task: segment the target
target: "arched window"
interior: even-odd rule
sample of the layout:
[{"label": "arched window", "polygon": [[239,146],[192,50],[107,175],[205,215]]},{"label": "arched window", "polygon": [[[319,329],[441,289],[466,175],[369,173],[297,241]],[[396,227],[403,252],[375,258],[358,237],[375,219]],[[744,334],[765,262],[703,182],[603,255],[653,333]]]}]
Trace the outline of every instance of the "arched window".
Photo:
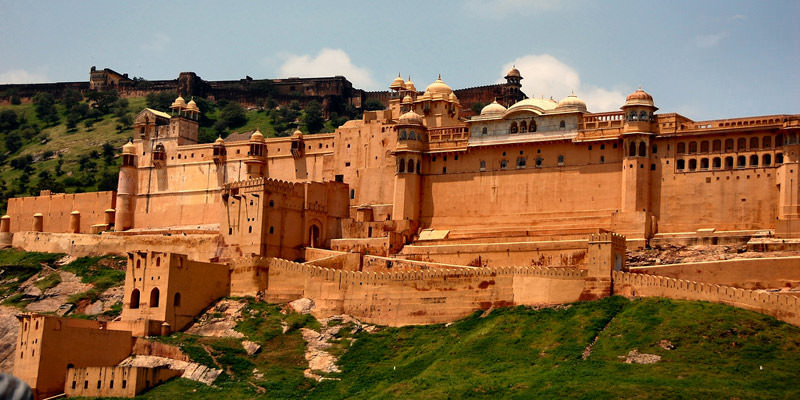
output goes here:
[{"label": "arched window", "polygon": [[769,154],[764,154],[762,158],[762,165],[765,166],[770,166],[771,164],[771,155]]},{"label": "arched window", "polygon": [[691,171],[695,171],[697,168],[697,160],[695,159],[690,159],[689,162],[689,170]]},{"label": "arched window", "polygon": [[500,162],[500,166],[501,170],[505,170],[507,167],[507,160],[501,160]]},{"label": "arched window", "polygon": [[153,288],[151,292],[150,297],[149,306],[152,308],[157,308],[159,305],[159,301],[160,293],[158,288]]},{"label": "arched window", "polygon": [[760,148],[759,147],[759,138],[757,137],[752,137],[750,140],[750,145],[749,147],[751,150]]},{"label": "arched window", "polygon": [[526,133],[527,131],[527,125],[525,121],[522,121],[520,124],[520,132],[522,133]]},{"label": "arched window", "polygon": [[405,160],[401,158],[399,161],[398,168],[398,173],[403,173],[405,170]]},{"label": "arched window", "polygon": [[782,164],[783,162],[783,153],[776,153],[775,158],[775,164]]},{"label": "arched window", "polygon": [[637,142],[633,141],[629,144],[629,156],[632,157],[636,156],[636,143]]},{"label": "arched window", "polygon": [[757,167],[758,165],[759,159],[758,155],[751,155],[750,158],[749,166],[752,167]]},{"label": "arched window", "polygon": [[174,295],[173,306],[175,307],[179,307],[181,304],[181,294],[178,292],[177,291]]},{"label": "arched window", "polygon": [[537,130],[537,125],[535,121],[536,120],[531,120],[529,124],[529,132],[536,132]]},{"label": "arched window", "polygon": [[140,292],[138,289],[134,289],[131,294],[130,301],[130,308],[133,309],[137,309],[139,308],[140,300]]},{"label": "arched window", "polygon": [[632,121],[636,121],[637,119],[637,113],[635,111],[631,111],[631,112],[628,117],[629,120]]},{"label": "arched window", "polygon": [[746,150],[747,140],[744,138],[739,138],[737,141],[737,151],[742,151]]},{"label": "arched window", "polygon": [[676,168],[679,172],[680,171],[685,169],[685,160],[683,159],[678,159],[676,163]]},{"label": "arched window", "polygon": [[565,127],[565,121],[563,120],[561,120],[559,124],[559,128],[564,129]]},{"label": "arched window", "polygon": [[160,257],[156,257],[156,267],[159,267],[160,265]]},{"label": "arched window", "polygon": [[407,172],[412,173],[414,172],[414,163],[413,159],[411,159],[408,161],[408,165]]},{"label": "arched window", "polygon": [[709,168],[709,162],[708,158],[701,158],[700,163],[700,169],[703,170],[708,170]]},{"label": "arched window", "polygon": [[399,137],[400,140],[405,140],[407,138],[407,134],[405,130],[401,130]]},{"label": "arched window", "polygon": [[680,141],[677,145],[677,149],[676,150],[677,154],[683,154],[687,151],[685,150],[686,148],[685,143],[681,142]]},{"label": "arched window", "polygon": [[657,154],[658,151],[657,144],[653,144],[652,147],[651,153],[653,154]]},{"label": "arched window", "polygon": [[731,156],[725,158],[725,169],[732,169],[734,164],[734,162],[733,157],[729,157]]},{"label": "arched window", "polygon": [[709,151],[709,142],[707,141],[701,141],[700,144],[700,152],[703,153],[708,153]]},{"label": "arched window", "polygon": [[564,155],[558,155],[557,161],[559,166],[563,166],[564,164],[565,159]]},{"label": "arched window", "polygon": [[692,141],[692,142],[689,143],[688,152],[690,154],[698,153],[697,152],[697,142]]},{"label": "arched window", "polygon": [[411,140],[415,140],[417,139],[415,131],[411,130],[410,132],[409,130],[409,139]]},{"label": "arched window", "polygon": [[136,264],[136,268],[140,268],[141,266],[141,259],[137,259]]},{"label": "arched window", "polygon": [[734,147],[734,143],[733,139],[726,139],[725,142],[725,151],[733,151]]},{"label": "arched window", "polygon": [[746,167],[746,157],[742,155],[737,157],[737,168],[742,168]]},{"label": "arched window", "polygon": [[648,115],[646,111],[641,111],[639,114],[639,120],[643,121],[647,121],[649,120]]},{"label": "arched window", "polygon": [[420,172],[420,164],[422,163],[418,162],[416,165],[416,173],[419,174]]},{"label": "arched window", "polygon": [[[780,135],[776,135],[775,140],[775,147],[782,147],[783,145],[783,136],[779,134]],[[777,163],[777,159],[776,157],[776,161]]]},{"label": "arched window", "polygon": [[488,131],[487,127],[483,127],[482,130],[482,135],[487,135]]},{"label": "arched window", "polygon": [[767,137],[763,137],[762,142],[762,146],[764,149],[768,149],[772,147],[771,141],[771,137],[769,136],[765,136]]},{"label": "arched window", "polygon": [[543,163],[543,159],[542,157],[538,157],[536,160],[536,167],[542,167]]},{"label": "arched window", "polygon": [[518,127],[516,122],[514,120],[511,125],[509,131],[509,133],[514,134],[518,132]]},{"label": "arched window", "polygon": [[640,142],[639,145],[639,155],[640,157],[644,157],[647,155],[646,152],[647,149],[646,144],[645,142]]},{"label": "arched window", "polygon": [[526,165],[526,159],[523,157],[519,157],[517,160],[517,168],[524,168]]},{"label": "arched window", "polygon": [[480,171],[485,171],[486,169],[486,162],[485,160],[481,160],[480,163]]},{"label": "arched window", "polygon": [[712,145],[712,151],[716,152],[720,152],[721,150],[721,140],[717,139],[718,140],[713,140]]},{"label": "arched window", "polygon": [[712,163],[713,169],[720,169],[721,167],[721,160],[719,157],[715,157],[714,159],[713,157]]}]

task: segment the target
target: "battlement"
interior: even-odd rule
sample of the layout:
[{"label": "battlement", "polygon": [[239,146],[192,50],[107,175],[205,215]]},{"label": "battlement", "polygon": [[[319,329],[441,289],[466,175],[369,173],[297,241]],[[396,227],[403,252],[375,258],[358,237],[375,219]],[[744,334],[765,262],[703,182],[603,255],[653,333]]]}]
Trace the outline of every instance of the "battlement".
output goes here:
[{"label": "battlement", "polygon": [[614,282],[614,292],[629,296],[652,296],[691,300],[699,300],[725,304],[758,312],[769,315],[800,327],[800,298],[790,295],[751,290],[655,275],[642,274],[614,271],[612,275]]},{"label": "battlement", "polygon": [[300,182],[292,182],[276,179],[259,177],[232,182],[224,185],[224,190],[229,191],[232,189],[236,189],[249,188],[259,186],[263,186],[267,191],[288,194],[293,192],[298,187],[306,183]]},{"label": "battlement", "polygon": [[611,243],[615,245],[624,245],[626,241],[626,236],[612,232],[604,232],[602,233],[595,233],[589,235],[589,244],[596,243]]}]

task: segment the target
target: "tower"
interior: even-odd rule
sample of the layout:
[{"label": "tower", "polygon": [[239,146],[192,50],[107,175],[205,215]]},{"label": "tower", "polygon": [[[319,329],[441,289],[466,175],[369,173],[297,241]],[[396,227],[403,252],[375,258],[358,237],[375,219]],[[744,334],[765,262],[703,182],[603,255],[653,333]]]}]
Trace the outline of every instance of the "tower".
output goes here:
[{"label": "tower", "polygon": [[396,169],[393,208],[392,215],[394,219],[415,221],[419,219],[420,211],[420,191],[421,151],[425,128],[422,123],[422,117],[412,110],[400,116],[395,127],[395,134],[397,134],[397,145],[395,153]]},{"label": "tower", "polygon": [[115,223],[115,230],[119,231],[131,229],[133,226],[133,221],[137,183],[136,145],[131,142],[129,142],[122,147],[122,163],[119,174],[116,204]]},{"label": "tower", "polygon": [[512,66],[504,78],[506,79],[506,83],[503,88],[503,96],[502,101],[504,106],[509,107],[518,101],[522,100],[526,97],[521,90],[521,83],[522,77],[519,70]]},{"label": "tower", "polygon": [[198,121],[200,112],[199,108],[193,99],[187,104],[183,98],[179,96],[171,105],[171,117],[169,121],[169,129],[166,137],[177,138],[177,146],[193,144],[197,144],[198,140]]},{"label": "tower", "polygon": [[800,237],[800,120],[791,119],[784,122],[782,146],[781,160],[776,156],[776,164],[781,161],[777,172],[778,196],[777,219],[778,217],[777,234],[784,237]]},{"label": "tower", "polygon": [[[651,163],[650,143],[653,136],[655,118],[653,113],[658,109],[654,104],[652,96],[640,88],[627,96],[625,104],[621,108],[626,116],[622,132],[623,146],[621,210],[624,223],[636,227],[636,233],[643,233],[644,238],[648,238],[653,234],[650,221],[651,217],[650,198]],[[643,232],[638,228],[643,226]]]}]

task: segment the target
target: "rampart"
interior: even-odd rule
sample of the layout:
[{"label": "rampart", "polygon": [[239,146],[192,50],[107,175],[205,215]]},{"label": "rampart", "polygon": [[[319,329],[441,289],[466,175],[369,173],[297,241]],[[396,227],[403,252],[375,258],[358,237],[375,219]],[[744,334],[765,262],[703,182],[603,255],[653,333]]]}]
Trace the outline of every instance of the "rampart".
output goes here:
[{"label": "rampart", "polygon": [[307,264],[311,264],[322,267],[352,271],[357,271],[361,270],[361,257],[360,253],[343,252],[324,249],[312,248],[304,248],[303,256]]},{"label": "rampart", "polygon": [[800,257],[771,257],[769,258],[756,258],[700,262],[638,267],[630,268],[631,272],[642,273],[667,277],[748,289],[787,288],[793,288],[800,287]]},{"label": "rampart", "polygon": [[411,260],[434,262],[438,263],[492,267],[512,265],[522,265],[552,267],[579,267],[584,265],[587,252],[587,240],[578,240],[498,243],[465,243],[445,245],[433,245],[429,246],[413,245],[405,246],[399,256]]},{"label": "rampart", "polygon": [[304,297],[314,300],[315,306],[313,313],[319,317],[345,313],[370,323],[395,326],[449,322],[468,315],[474,311],[513,305],[527,305],[531,306],[560,304],[578,301],[583,294],[586,271],[569,268],[522,267],[433,269],[427,271],[382,273],[335,270],[273,258],[268,261],[269,266],[265,299],[269,301],[283,301]]},{"label": "rampart", "polygon": [[676,299],[706,301],[725,304],[769,315],[794,325],[800,326],[800,298],[794,296],[763,292],[720,285],[672,278],[669,277],[613,271],[614,293],[630,297],[664,297]]},{"label": "rampart", "polygon": [[10,231],[15,232],[34,230],[34,214],[42,214],[42,232],[70,232],[70,219],[73,211],[80,212],[79,227],[79,233],[91,233],[93,225],[107,223],[106,210],[115,208],[116,195],[115,191],[105,191],[75,194],[51,194],[46,192],[39,196],[14,198],[9,199],[7,213],[11,218]]}]

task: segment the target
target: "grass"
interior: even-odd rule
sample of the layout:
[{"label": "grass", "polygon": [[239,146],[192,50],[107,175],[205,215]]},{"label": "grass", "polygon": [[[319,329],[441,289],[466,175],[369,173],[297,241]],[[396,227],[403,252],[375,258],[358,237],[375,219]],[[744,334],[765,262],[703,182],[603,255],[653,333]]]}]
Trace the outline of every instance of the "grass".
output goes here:
[{"label": "grass", "polygon": [[68,302],[76,304],[83,301],[95,302],[104,291],[111,287],[124,284],[125,272],[124,267],[126,258],[118,256],[98,256],[96,257],[81,257],[62,267],[63,270],[73,273],[81,277],[81,283],[92,284],[92,288],[84,292],[73,294],[68,298]]},{"label": "grass", "polygon": [[44,291],[57,285],[62,282],[60,275],[55,272],[49,274],[45,277],[35,282],[34,285],[42,291]]},{"label": "grass", "polygon": [[[340,358],[340,381],[315,382],[302,377],[304,344],[296,331],[281,334],[279,327],[285,316],[275,313],[279,306],[250,303],[247,317],[236,328],[265,347],[253,357],[245,357],[235,341],[193,337],[190,341],[204,362],[214,362],[198,344],[206,342],[219,362],[234,372],[211,387],[182,379],[173,380],[148,392],[141,398],[255,398],[362,399],[561,398],[612,399],[621,398],[800,398],[800,329],[763,315],[718,304],[660,299],[627,300],[618,296],[597,301],[574,304],[565,308],[536,310],[523,307],[499,309],[481,319],[480,311],[447,327],[443,325],[384,328],[372,334],[361,332],[354,335],[355,341]],[[662,361],[648,365],[626,364],[619,359],[635,348],[641,352],[661,355]],[[591,355],[584,360],[581,353],[598,336]],[[263,382],[247,373],[253,367],[265,374]],[[676,348],[668,351],[657,344],[669,339]],[[263,394],[256,391],[251,384],[267,389]]]}]

